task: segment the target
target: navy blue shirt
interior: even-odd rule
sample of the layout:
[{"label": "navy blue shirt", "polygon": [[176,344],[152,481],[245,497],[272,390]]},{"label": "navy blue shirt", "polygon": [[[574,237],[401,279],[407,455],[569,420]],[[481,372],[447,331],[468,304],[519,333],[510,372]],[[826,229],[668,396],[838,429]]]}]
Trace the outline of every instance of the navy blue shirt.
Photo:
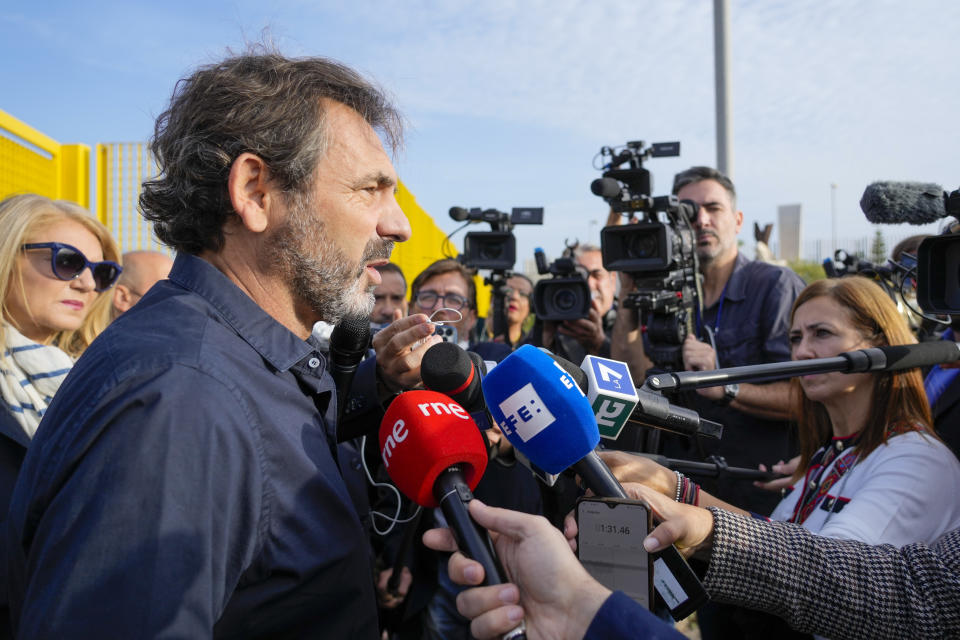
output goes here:
[{"label": "navy blue shirt", "polygon": [[648,610],[621,591],[615,591],[605,601],[594,617],[582,640],[630,640],[642,638],[649,640],[682,640],[685,636],[669,625],[655,616]]},{"label": "navy blue shirt", "polygon": [[85,352],[62,385],[31,444],[14,491],[6,530],[12,618],[19,637],[162,637],[378,637],[376,608],[366,534],[337,466],[334,432],[334,386],[322,354],[274,320],[219,271],[198,257],[180,255],[170,275],[113,324]]},{"label": "navy blue shirt", "polygon": [[[717,357],[721,368],[790,360],[791,355],[788,337],[792,304],[805,285],[795,273],[787,268],[749,259],[739,252],[732,274],[719,301],[705,310],[701,323],[715,330]],[[780,460],[788,460],[797,452],[791,424],[785,421],[770,420],[754,416],[730,407],[721,407],[695,392],[688,392],[683,403],[698,412],[700,416],[724,424],[721,440],[699,438],[699,442],[671,435],[664,437],[663,455],[676,458],[698,458],[711,454],[723,456],[730,466],[755,469],[758,463],[770,465]],[[752,487],[752,482],[739,479],[722,478],[717,480],[704,479],[702,486],[710,493],[741,508],[769,514],[779,501],[779,494]],[[708,341],[705,332],[701,331],[700,340]]]}]

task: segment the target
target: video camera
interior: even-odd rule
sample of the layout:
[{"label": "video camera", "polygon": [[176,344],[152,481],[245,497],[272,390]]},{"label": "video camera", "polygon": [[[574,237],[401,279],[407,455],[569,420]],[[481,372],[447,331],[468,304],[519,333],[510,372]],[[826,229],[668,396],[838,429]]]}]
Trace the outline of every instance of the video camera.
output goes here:
[{"label": "video camera", "polygon": [[677,196],[650,197],[650,172],[642,166],[647,157],[679,156],[679,142],[656,143],[647,148],[642,141],[633,141],[618,149],[602,147],[598,156],[604,158],[602,178],[592,181],[591,191],[609,203],[612,210],[630,217],[639,216],[641,221],[632,224],[608,226],[601,230],[601,244],[604,267],[609,270],[627,272],[633,279],[637,288],[622,301],[623,307],[639,309],[650,345],[647,354],[655,365],[669,371],[683,368],[681,348],[686,336],[693,331],[694,311],[700,304],[701,277],[696,250],[696,233],[692,225],[698,210],[692,202],[678,200]]},{"label": "video camera", "polygon": [[[944,234],[924,239],[919,246],[917,254],[917,300],[923,310],[929,313],[944,314],[953,316],[960,315],[960,221],[950,227]],[[960,220],[960,189],[950,194],[954,207],[947,207],[947,214]]]},{"label": "video camera", "polygon": [[512,232],[514,226],[520,224],[543,224],[543,207],[513,208],[511,214],[492,209],[470,208],[453,207],[448,211],[452,220],[471,222],[488,222],[491,226],[491,232],[468,232],[464,240],[464,251],[460,261],[468,268],[504,271],[511,270],[516,261],[516,239]]},{"label": "video camera", "polygon": [[533,296],[533,305],[537,318],[547,321],[559,322],[586,318],[589,314],[591,303],[591,292],[587,282],[574,260],[575,245],[565,248],[562,256],[548,265],[544,251],[538,247],[534,253],[539,275],[552,274],[552,278],[540,280],[535,286]]},{"label": "video camera", "polygon": [[512,231],[514,225],[543,224],[544,209],[540,207],[513,208],[511,214],[492,209],[451,207],[449,216],[454,220],[467,223],[486,222],[490,224],[491,232],[467,232],[464,241],[464,250],[459,259],[464,266],[473,269],[491,269],[491,275],[484,278],[484,284],[492,287],[493,316],[492,320],[493,336],[506,334],[505,294],[506,280],[516,261],[516,239]]}]

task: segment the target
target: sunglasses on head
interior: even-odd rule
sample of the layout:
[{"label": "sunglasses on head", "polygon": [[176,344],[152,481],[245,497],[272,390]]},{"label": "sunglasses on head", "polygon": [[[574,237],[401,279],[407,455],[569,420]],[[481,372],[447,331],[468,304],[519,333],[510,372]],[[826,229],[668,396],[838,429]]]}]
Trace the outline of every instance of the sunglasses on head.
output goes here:
[{"label": "sunglasses on head", "polygon": [[81,251],[71,245],[55,242],[23,244],[21,248],[25,250],[36,249],[51,249],[51,266],[54,276],[61,280],[69,281],[78,278],[86,268],[90,268],[95,284],[95,291],[99,292],[109,288],[114,284],[122,271],[122,267],[111,261],[90,262]]}]

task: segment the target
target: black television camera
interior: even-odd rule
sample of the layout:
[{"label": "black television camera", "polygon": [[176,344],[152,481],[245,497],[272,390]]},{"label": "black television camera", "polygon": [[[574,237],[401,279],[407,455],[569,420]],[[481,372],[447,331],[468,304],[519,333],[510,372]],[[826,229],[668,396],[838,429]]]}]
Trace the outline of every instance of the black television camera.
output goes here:
[{"label": "black television camera", "polygon": [[452,207],[449,211],[450,217],[454,220],[467,223],[486,222],[490,224],[492,231],[467,233],[464,240],[464,250],[459,259],[463,265],[472,269],[491,269],[491,275],[484,278],[484,284],[492,286],[493,313],[492,324],[494,336],[506,334],[505,297],[506,280],[516,261],[516,239],[512,231],[514,226],[520,224],[543,224],[543,207],[513,208],[511,214],[492,209]]},{"label": "black television camera", "polygon": [[621,301],[624,307],[638,309],[649,341],[648,356],[657,367],[669,371],[683,369],[682,345],[687,335],[692,332],[695,312],[700,306],[702,282],[696,251],[696,233],[692,225],[698,211],[693,203],[679,200],[674,196],[650,197],[650,173],[642,165],[647,157],[679,156],[679,142],[655,144],[648,148],[641,142],[628,142],[622,149],[602,148],[599,156],[609,160],[603,164],[604,174],[590,185],[592,192],[608,201],[612,210],[641,220],[632,224],[605,227],[601,232],[601,244],[604,267],[609,270],[627,272],[633,279],[637,289]]},{"label": "black television camera", "polygon": [[537,248],[534,253],[539,275],[552,274],[552,278],[540,280],[535,286],[533,294],[533,305],[536,316],[542,320],[560,322],[588,317],[591,304],[591,293],[588,283],[574,261],[574,254],[577,244],[566,247],[561,257],[548,264],[544,252],[541,248]]},{"label": "black television camera", "polygon": [[511,270],[516,261],[516,239],[512,232],[513,227],[518,224],[543,224],[543,207],[513,208],[511,214],[492,209],[470,208],[452,207],[448,213],[453,220],[464,222],[488,222],[491,226],[491,231],[467,233],[464,240],[464,251],[460,261],[469,268],[502,271]]},{"label": "black television camera", "polygon": [[948,195],[946,213],[959,221],[952,225],[941,235],[927,238],[922,241],[917,252],[917,300],[924,312],[954,316],[960,315],[960,189]]}]

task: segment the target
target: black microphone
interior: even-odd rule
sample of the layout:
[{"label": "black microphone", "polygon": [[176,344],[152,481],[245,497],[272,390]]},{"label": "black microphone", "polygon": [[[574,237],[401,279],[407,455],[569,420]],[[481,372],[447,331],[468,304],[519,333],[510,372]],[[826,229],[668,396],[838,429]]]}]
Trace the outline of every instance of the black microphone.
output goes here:
[{"label": "black microphone", "polygon": [[[368,348],[370,337],[370,323],[368,317],[352,316],[345,316],[334,328],[331,334],[329,344],[329,369],[335,383],[337,392],[337,429],[340,430],[347,397],[354,375]],[[343,442],[343,437],[338,439]]]},{"label": "black microphone", "polygon": [[486,364],[479,354],[464,350],[454,343],[440,342],[429,348],[425,353],[421,362],[421,378],[426,388],[446,395],[465,408],[480,428],[484,430],[491,428],[491,424],[482,390],[481,381],[487,370]]},{"label": "black microphone", "polygon": [[421,377],[426,388],[445,394],[472,413],[487,408],[481,389],[481,378],[486,372],[486,367],[482,357],[475,353],[466,351],[452,342],[441,342],[432,346],[425,352],[421,362]]},{"label": "black microphone", "polygon": [[598,178],[591,182],[591,192],[595,195],[605,198],[613,198],[619,196],[621,193],[621,188],[619,182],[610,178]]},{"label": "black microphone", "polygon": [[950,197],[941,186],[933,183],[901,182],[874,182],[866,188],[859,204],[868,221],[877,224],[892,224],[905,223],[920,225],[931,223],[948,215],[947,202]]},{"label": "black microphone", "polygon": [[467,220],[470,214],[468,210],[464,208],[460,207],[451,207],[449,210],[449,215],[453,220],[457,221],[461,221]]}]

